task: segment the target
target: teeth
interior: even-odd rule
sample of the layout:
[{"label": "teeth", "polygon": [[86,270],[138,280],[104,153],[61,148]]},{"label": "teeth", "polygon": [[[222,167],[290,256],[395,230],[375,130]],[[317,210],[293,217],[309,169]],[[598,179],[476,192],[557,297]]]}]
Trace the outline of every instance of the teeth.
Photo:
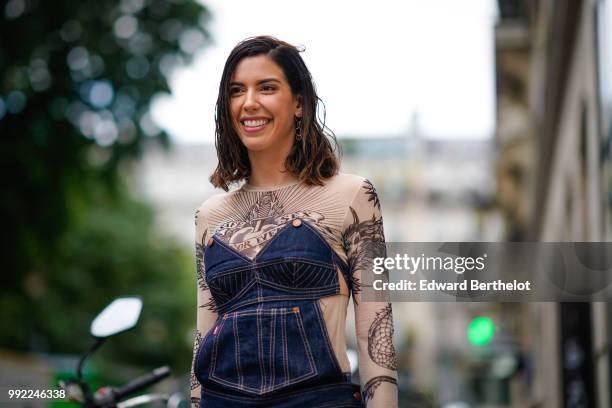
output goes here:
[{"label": "teeth", "polygon": [[249,127],[254,127],[263,125],[267,123],[269,121],[265,119],[260,119],[262,120],[249,120],[243,121],[244,124]]}]

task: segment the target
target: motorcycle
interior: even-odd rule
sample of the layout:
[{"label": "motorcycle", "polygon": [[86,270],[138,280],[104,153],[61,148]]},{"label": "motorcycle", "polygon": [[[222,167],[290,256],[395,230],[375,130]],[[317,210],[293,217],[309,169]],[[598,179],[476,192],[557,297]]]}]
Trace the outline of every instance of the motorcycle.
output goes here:
[{"label": "motorcycle", "polygon": [[83,377],[82,372],[85,361],[110,337],[131,329],[137,324],[142,308],[142,301],[139,296],[119,297],[112,302],[93,320],[90,330],[91,334],[94,338],[94,342],[90,349],[80,358],[76,372],[76,379],[59,381],[60,388],[65,390],[67,399],[72,402],[77,402],[86,408],[128,408],[140,405],[153,403],[164,404],[168,408],[188,408],[188,402],[181,393],[168,394],[160,393],[153,393],[138,396],[123,400],[129,396],[158,382],[170,375],[170,370],[169,366],[163,366],[130,381],[126,384],[117,388],[106,386],[99,389],[94,393],[87,382]]}]

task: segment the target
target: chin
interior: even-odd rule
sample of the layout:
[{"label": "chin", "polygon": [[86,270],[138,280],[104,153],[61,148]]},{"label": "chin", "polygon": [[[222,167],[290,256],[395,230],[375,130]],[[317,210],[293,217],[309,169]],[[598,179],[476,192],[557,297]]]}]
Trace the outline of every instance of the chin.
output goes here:
[{"label": "chin", "polygon": [[248,137],[241,140],[246,149],[250,151],[257,152],[264,150],[268,147],[268,144],[263,140],[257,140],[257,138]]}]

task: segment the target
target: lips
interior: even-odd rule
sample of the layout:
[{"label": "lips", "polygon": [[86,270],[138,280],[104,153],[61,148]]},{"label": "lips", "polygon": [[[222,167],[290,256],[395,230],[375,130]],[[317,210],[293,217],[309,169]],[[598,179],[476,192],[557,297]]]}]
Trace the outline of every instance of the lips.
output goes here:
[{"label": "lips", "polygon": [[252,119],[241,119],[240,123],[243,130],[248,133],[254,133],[259,132],[265,128],[270,122],[270,119],[264,118],[254,118]]}]

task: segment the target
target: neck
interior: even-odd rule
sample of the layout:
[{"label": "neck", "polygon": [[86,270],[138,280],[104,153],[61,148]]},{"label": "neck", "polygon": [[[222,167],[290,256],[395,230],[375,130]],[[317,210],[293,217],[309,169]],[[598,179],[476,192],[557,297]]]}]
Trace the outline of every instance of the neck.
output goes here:
[{"label": "neck", "polygon": [[299,179],[285,169],[285,160],[291,148],[290,144],[286,149],[277,149],[266,151],[253,152],[249,151],[249,158],[251,166],[251,174],[249,178],[249,185],[256,187],[272,187],[292,183]]}]

